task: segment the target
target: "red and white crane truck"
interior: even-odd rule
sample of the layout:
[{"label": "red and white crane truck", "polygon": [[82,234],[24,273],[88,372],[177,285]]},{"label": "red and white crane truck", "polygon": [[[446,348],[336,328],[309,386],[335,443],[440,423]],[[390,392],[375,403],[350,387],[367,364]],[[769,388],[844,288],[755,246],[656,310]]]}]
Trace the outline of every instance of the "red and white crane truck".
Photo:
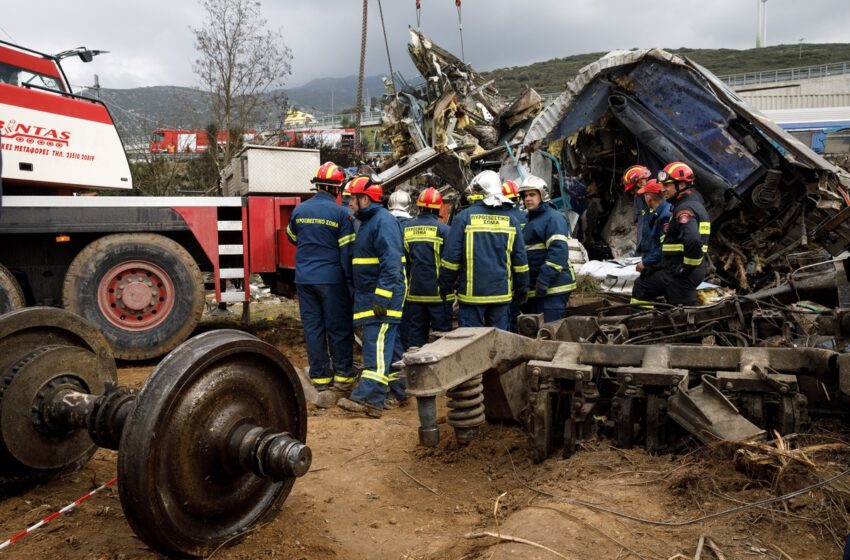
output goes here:
[{"label": "red and white crane truck", "polygon": [[[0,161],[3,193],[0,214],[0,313],[26,305],[61,305],[94,323],[109,341],[117,358],[131,360],[149,359],[167,353],[190,335],[201,318],[205,302],[203,272],[211,272],[217,302],[250,302],[250,274],[261,274],[274,293],[285,293],[293,276],[295,247],[286,239],[285,231],[291,211],[300,200],[296,194],[309,191],[309,178],[319,164],[318,150],[266,149],[287,151],[300,164],[276,168],[264,163],[265,153],[257,155],[256,171],[249,175],[250,158],[243,153],[234,162],[240,180],[229,192],[240,196],[204,197],[101,196],[108,191],[131,191],[132,179],[124,147],[105,103],[72,94],[58,57],[0,41]],[[263,174],[275,174],[277,187],[264,188],[255,179]],[[223,280],[241,280],[242,292],[221,291]],[[91,52],[81,50],[79,58],[91,60]]]}]

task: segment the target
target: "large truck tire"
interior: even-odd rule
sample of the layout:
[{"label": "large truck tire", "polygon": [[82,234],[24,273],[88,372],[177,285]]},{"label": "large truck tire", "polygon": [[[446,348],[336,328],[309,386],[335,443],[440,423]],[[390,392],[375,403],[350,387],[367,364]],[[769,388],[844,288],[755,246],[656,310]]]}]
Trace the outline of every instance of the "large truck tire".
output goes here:
[{"label": "large truck tire", "polygon": [[182,246],[167,237],[148,233],[109,234],[90,243],[73,260],[65,276],[63,290],[63,304],[65,308],[87,319],[97,327],[108,341],[116,358],[127,360],[144,360],[164,355],[190,336],[200,320],[204,306],[203,278],[196,262]]},{"label": "large truck tire", "polygon": [[0,264],[0,314],[4,314],[9,312],[26,306],[25,296],[20,285],[12,273],[5,267]]}]

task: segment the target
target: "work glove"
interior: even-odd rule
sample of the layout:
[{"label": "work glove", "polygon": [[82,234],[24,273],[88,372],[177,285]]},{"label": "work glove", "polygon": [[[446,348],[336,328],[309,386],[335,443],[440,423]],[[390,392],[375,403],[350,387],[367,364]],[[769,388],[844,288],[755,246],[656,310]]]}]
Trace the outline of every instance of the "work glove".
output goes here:
[{"label": "work glove", "polygon": [[548,286],[538,281],[535,286],[535,292],[536,296],[541,297],[545,296],[547,294]]},{"label": "work glove", "polygon": [[528,294],[524,292],[520,293],[521,292],[515,292],[514,296],[514,300],[517,304],[520,307],[524,305],[528,300]]},{"label": "work glove", "polygon": [[387,314],[387,307],[381,305],[377,303],[373,305],[373,312],[376,317],[380,317],[382,318],[386,316]]}]

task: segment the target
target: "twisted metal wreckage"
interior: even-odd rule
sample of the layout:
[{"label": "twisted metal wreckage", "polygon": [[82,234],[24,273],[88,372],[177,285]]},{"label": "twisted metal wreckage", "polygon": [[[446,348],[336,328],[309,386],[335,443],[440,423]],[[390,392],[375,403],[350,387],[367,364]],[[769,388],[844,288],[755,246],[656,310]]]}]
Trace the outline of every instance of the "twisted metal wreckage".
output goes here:
[{"label": "twisted metal wreckage", "polygon": [[659,305],[639,312],[609,299],[569,310],[566,319],[545,325],[539,316],[521,316],[519,335],[491,329],[459,329],[405,354],[408,388],[419,404],[421,443],[437,445],[436,395],[448,394],[449,421],[461,443],[474,437],[485,418],[517,421],[527,429],[537,461],[560,449],[568,456],[580,440],[601,431],[625,448],[639,444],[654,452],[676,448],[690,434],[701,441],[759,438],[774,430],[783,434],[803,430],[812,415],[844,415],[850,388],[850,272],[843,257],[850,246],[850,177],[747,105],[711,73],[694,62],[659,49],[613,52],[580,70],[555,100],[544,107],[541,96],[528,87],[510,103],[500,98],[494,85],[418,31],[411,30],[410,55],[426,82],[417,89],[404,82],[388,104],[383,132],[392,142],[394,164],[379,175],[390,188],[429,171],[457,212],[465,184],[481,169],[495,169],[507,180],[531,173],[549,179],[555,200],[575,223],[579,219],[590,256],[621,258],[634,250],[634,220],[631,198],[623,194],[618,179],[625,168],[637,162],[658,169],[671,160],[685,160],[694,168],[713,223],[709,254],[713,279],[735,294],[709,305],[690,308]]}]

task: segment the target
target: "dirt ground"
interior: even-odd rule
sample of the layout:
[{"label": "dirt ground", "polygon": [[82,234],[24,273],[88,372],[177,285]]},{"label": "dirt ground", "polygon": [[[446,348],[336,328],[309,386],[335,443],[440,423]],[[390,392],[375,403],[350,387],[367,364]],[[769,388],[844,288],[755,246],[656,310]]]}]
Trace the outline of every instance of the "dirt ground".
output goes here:
[{"label": "dirt ground", "polygon": [[[805,494],[786,503],[717,518],[708,522],[675,527],[638,522],[579,506],[576,499],[651,520],[681,522],[775,495],[776,491],[735,470],[730,461],[704,449],[681,455],[650,456],[641,450],[618,450],[604,440],[587,443],[572,459],[552,458],[536,466],[530,461],[524,433],[516,426],[485,424],[480,438],[465,447],[457,447],[449,425],[441,423],[441,444],[432,450],[417,446],[417,411],[414,404],[385,413],[379,420],[352,417],[338,409],[310,410],[308,442],[315,458],[310,472],[296,483],[280,514],[242,539],[214,553],[220,559],[287,558],[295,560],[342,559],[546,559],[561,558],[589,560],[693,558],[701,535],[709,536],[727,559],[824,559],[841,557],[837,538],[813,517],[819,494]],[[66,558],[123,560],[159,557],[137,539],[123,518],[116,487],[112,487],[1,552],[0,558]],[[101,449],[83,470],[0,502],[0,542],[115,476],[116,452]],[[252,330],[279,347],[298,368],[307,364],[293,303],[255,308]],[[139,365],[124,364],[119,373],[121,383],[138,387],[154,367],[154,363]],[[522,539],[536,544],[500,542],[493,536],[474,536],[484,532]],[[206,321],[203,328],[219,326],[228,319]],[[701,558],[717,558],[706,546]]]}]

